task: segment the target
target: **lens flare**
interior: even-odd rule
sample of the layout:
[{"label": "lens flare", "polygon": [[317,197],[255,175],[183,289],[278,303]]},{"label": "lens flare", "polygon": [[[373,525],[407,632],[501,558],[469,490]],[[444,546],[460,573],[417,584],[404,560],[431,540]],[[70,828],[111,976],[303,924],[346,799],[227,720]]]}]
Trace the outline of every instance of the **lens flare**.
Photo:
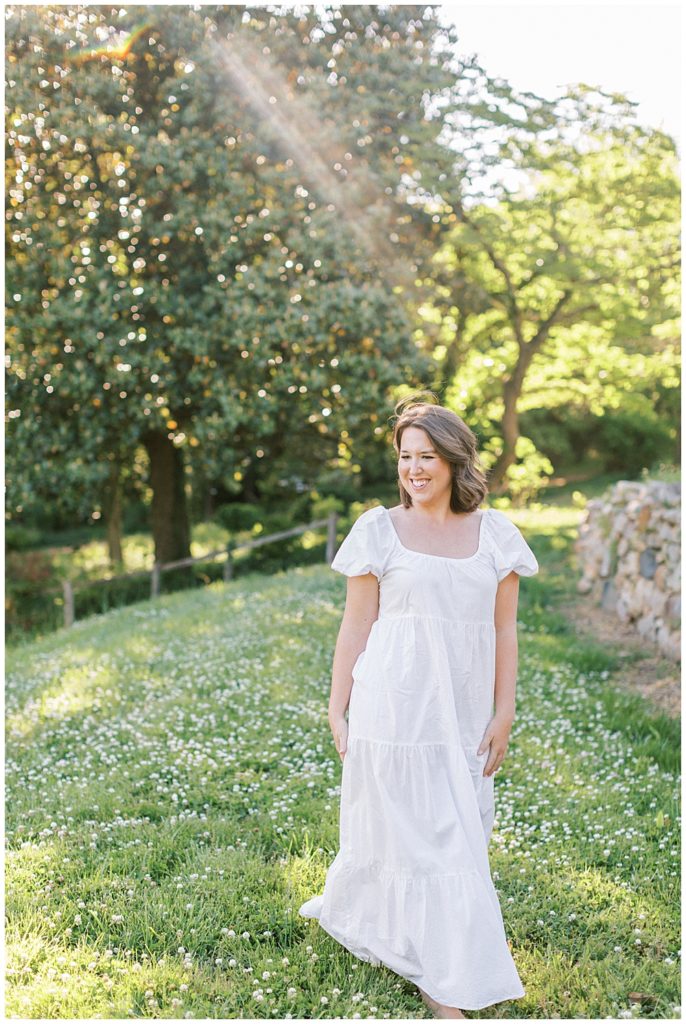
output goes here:
[{"label": "lens flare", "polygon": [[127,34],[119,33],[114,36],[106,43],[98,47],[86,47],[76,50],[69,54],[70,61],[81,63],[104,56],[125,61],[133,46],[140,37],[153,26],[151,21],[140,24]]},{"label": "lens flare", "polygon": [[296,94],[286,73],[257,46],[243,36],[238,40],[212,41],[209,48],[214,65],[225,79],[226,87],[217,94],[218,110],[225,104],[227,115],[234,119],[236,113],[231,103],[232,94],[239,96],[252,114],[252,127],[258,137],[292,159],[304,179],[336,213],[342,230],[350,232],[359,244],[362,253],[373,259],[378,271],[389,283],[408,284],[413,280],[413,270],[406,256],[395,247],[400,232],[408,239],[414,232],[407,213],[387,196],[383,182],[366,162],[346,151],[335,124],[325,121],[308,96]]}]

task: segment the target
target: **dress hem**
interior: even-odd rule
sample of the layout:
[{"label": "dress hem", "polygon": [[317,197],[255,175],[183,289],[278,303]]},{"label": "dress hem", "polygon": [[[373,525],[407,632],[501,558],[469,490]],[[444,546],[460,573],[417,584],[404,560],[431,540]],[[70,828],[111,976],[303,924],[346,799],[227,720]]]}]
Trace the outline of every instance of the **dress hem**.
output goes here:
[{"label": "dress hem", "polygon": [[301,917],[316,919],[322,929],[359,959],[375,966],[382,965],[396,975],[423,989],[429,997],[444,1005],[454,1006],[463,1010],[479,1010],[505,1001],[522,998],[526,995],[526,991],[522,985],[519,990],[476,1004],[462,1001],[460,997],[448,996],[444,993],[438,993],[433,988],[429,988],[422,979],[416,980],[418,976],[404,973],[391,966],[370,950],[365,951],[357,944],[353,938],[332,925],[323,923],[318,913],[302,914],[302,907],[299,911]]}]

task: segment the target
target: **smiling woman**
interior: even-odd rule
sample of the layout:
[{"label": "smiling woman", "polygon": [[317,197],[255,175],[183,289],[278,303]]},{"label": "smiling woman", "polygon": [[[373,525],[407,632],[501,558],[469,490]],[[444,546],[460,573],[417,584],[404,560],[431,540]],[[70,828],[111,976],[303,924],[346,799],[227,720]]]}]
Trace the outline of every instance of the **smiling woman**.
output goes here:
[{"label": "smiling woman", "polygon": [[430,403],[412,401],[396,422],[394,442],[398,456],[399,507],[371,507],[357,519],[332,562],[332,568],[349,577],[346,604],[334,658],[329,720],[343,762],[339,850],[327,874],[324,891],[299,907],[301,916],[317,918],[324,929],[360,959],[384,965],[415,984],[436,1016],[462,1018],[461,1008],[477,1009],[526,994],[506,940],[498,898],[491,879],[487,849],[494,821],[494,775],[504,757],[513,720],[517,653],[516,624],[519,575],[529,576],[539,571],[536,558],[517,528],[498,509],[477,510],[487,491],[472,432],[452,411]]}]

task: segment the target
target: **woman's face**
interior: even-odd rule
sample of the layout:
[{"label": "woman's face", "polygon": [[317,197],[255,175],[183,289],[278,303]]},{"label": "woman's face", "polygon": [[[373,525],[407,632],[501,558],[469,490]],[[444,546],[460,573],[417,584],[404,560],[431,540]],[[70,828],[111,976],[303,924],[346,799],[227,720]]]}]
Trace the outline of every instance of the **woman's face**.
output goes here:
[{"label": "woman's face", "polygon": [[450,498],[452,483],[450,463],[439,455],[427,433],[421,428],[412,426],[405,428],[402,434],[398,462],[398,470],[400,482],[411,496],[413,503],[430,505],[443,503],[446,497]]}]

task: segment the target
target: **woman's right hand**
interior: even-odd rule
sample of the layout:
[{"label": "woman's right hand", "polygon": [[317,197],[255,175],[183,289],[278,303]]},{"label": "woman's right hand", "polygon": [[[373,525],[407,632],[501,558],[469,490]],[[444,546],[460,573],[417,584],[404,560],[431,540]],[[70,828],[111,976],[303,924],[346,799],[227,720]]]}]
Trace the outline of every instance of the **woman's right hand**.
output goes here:
[{"label": "woman's right hand", "polygon": [[329,720],[329,721],[335,745],[342,762],[347,748],[348,730],[348,722],[344,716],[337,716]]}]

